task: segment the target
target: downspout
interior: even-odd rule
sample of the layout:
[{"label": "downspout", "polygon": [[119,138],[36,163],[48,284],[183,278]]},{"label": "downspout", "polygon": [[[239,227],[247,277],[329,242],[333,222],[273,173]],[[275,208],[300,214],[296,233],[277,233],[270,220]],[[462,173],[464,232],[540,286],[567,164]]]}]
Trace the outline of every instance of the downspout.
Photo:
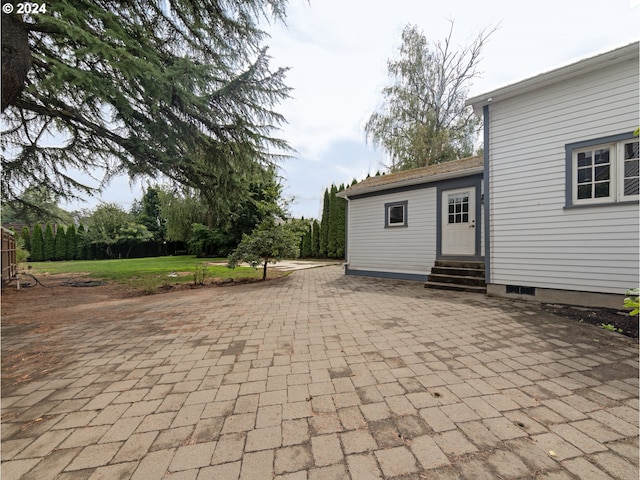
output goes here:
[{"label": "downspout", "polygon": [[489,141],[490,119],[489,104],[483,106],[483,120],[484,135],[483,139],[484,145],[483,157],[484,169],[483,177],[484,187],[484,231],[485,263],[485,283],[489,285],[491,277],[491,266],[490,243],[491,239],[490,230],[490,183],[489,178],[490,174],[489,163],[489,156],[490,150]]},{"label": "downspout", "polygon": [[349,244],[348,240],[349,236],[349,221],[350,201],[349,196],[344,196],[347,203],[345,207],[345,245],[344,250],[345,248],[345,261],[343,265],[344,267],[345,275],[348,274],[349,258],[349,250],[348,248]]}]

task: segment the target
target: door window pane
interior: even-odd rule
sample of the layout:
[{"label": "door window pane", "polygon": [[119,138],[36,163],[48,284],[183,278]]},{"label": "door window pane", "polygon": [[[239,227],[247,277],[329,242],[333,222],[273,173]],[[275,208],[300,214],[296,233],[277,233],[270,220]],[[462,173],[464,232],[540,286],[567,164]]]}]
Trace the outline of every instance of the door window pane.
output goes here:
[{"label": "door window pane", "polygon": [[468,192],[458,194],[452,194],[448,196],[449,211],[448,221],[450,224],[457,223],[468,223],[469,219],[468,210],[469,212],[469,196]]}]

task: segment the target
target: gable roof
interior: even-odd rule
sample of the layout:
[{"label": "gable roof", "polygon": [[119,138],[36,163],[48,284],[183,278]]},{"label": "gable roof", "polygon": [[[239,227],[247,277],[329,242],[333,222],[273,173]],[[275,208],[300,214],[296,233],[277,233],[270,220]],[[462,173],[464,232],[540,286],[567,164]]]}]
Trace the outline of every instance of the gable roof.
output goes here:
[{"label": "gable roof", "polygon": [[450,178],[458,178],[483,172],[483,156],[474,156],[467,158],[431,165],[425,167],[383,175],[370,177],[338,193],[337,195],[344,198],[362,194],[406,186],[429,183]]},{"label": "gable roof", "polygon": [[477,113],[481,112],[483,106],[547,86],[578,75],[584,75],[592,71],[604,68],[608,65],[638,58],[640,42],[635,41],[627,45],[596,55],[578,61],[540,74],[468,99],[465,103],[468,106],[472,106]]}]

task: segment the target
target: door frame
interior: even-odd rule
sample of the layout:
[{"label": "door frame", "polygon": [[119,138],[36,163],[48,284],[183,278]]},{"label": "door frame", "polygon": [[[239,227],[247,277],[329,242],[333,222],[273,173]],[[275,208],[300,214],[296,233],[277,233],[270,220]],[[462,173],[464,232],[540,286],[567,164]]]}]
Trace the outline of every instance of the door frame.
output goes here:
[{"label": "door frame", "polygon": [[[467,260],[482,260],[483,256],[481,252],[481,233],[483,228],[482,205],[483,196],[482,191],[483,183],[481,174],[467,177],[463,177],[444,181],[437,185],[437,213],[436,259],[449,259],[454,260],[458,259]],[[443,255],[442,250],[443,212],[442,195],[444,191],[460,189],[470,187],[475,187],[475,252],[471,255]]]}]

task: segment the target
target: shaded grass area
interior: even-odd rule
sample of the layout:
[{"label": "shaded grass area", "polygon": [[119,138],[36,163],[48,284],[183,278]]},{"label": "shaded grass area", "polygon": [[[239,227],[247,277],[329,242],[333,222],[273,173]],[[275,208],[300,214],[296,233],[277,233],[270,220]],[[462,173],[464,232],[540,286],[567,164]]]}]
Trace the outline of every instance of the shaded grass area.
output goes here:
[{"label": "shaded grass area", "polygon": [[[88,278],[101,280],[141,289],[150,293],[157,288],[180,284],[194,283],[203,284],[224,281],[231,281],[261,279],[261,271],[249,267],[227,268],[225,258],[212,258],[204,259],[193,256],[169,256],[165,257],[151,257],[135,259],[122,259],[50,262],[32,262],[27,265],[31,266],[29,273],[36,276],[46,274],[56,275],[65,274],[74,274]],[[212,265],[215,263],[224,263],[225,265]]]}]

